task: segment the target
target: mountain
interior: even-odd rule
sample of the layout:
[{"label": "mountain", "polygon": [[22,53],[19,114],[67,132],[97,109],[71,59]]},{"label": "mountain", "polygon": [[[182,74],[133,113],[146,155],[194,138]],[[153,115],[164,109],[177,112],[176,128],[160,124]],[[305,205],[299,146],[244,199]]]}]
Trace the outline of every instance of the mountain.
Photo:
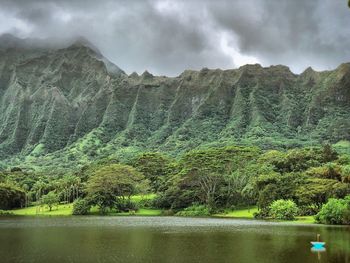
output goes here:
[{"label": "mountain", "polygon": [[285,147],[319,143],[325,141],[334,142],[350,139],[350,63],[343,64],[332,71],[317,72],[309,68],[299,75],[292,73],[288,67],[282,65],[263,67],[257,64],[230,70],[210,69],[205,68],[199,71],[187,70],[177,77],[154,76],[146,71],[141,76],[136,73],[128,75],[105,58],[88,42],[80,40],[64,48],[40,45],[7,35],[0,38],[0,159],[9,162],[16,160],[39,163],[47,159],[80,164],[85,161],[114,154],[142,150],[166,151],[174,154],[203,145],[246,144],[255,144],[264,148]]}]

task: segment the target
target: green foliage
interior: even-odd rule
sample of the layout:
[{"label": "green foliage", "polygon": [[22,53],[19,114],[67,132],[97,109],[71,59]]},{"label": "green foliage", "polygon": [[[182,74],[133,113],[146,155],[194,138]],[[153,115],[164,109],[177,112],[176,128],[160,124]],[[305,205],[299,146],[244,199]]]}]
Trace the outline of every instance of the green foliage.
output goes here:
[{"label": "green foliage", "polygon": [[316,206],[321,207],[329,198],[334,197],[343,197],[350,192],[349,184],[345,184],[333,179],[323,179],[311,178],[306,180],[303,184],[298,187],[295,194],[298,201],[301,205],[315,204]]},{"label": "green foliage", "polygon": [[0,210],[0,216],[9,216],[14,215],[14,213],[10,211]]},{"label": "green foliage", "polygon": [[59,201],[59,199],[57,195],[54,191],[52,191],[47,194],[41,197],[41,204],[46,205],[49,209],[49,211],[52,211],[53,206],[58,205]]},{"label": "green foliage", "polygon": [[195,204],[182,210],[175,214],[178,216],[186,216],[190,217],[201,216],[209,216],[210,214],[210,209],[207,207],[208,206]]},{"label": "green foliage", "polygon": [[96,171],[94,175],[88,180],[87,188],[87,192],[89,200],[91,200],[92,204],[99,206],[101,213],[105,213],[107,208],[113,209],[115,206],[116,201],[125,198],[129,199],[132,195],[148,191],[148,182],[140,172],[130,166],[118,164],[112,164],[103,167]]},{"label": "green foliage", "polygon": [[[218,146],[238,144],[247,146],[256,145],[264,149],[287,149],[320,144],[326,141],[333,142],[349,140],[350,133],[348,80],[349,64],[343,64],[333,71],[325,73],[309,70],[300,75],[292,74],[288,68],[281,66],[263,68],[257,65],[247,65],[236,70],[215,70],[187,71],[175,78],[159,77],[146,75],[139,77],[122,74],[110,74],[88,47],[35,51],[29,48],[18,52],[2,52],[0,60],[10,64],[3,68],[2,77],[14,75],[18,82],[2,81],[0,96],[2,110],[0,114],[1,123],[0,170],[19,165],[50,174],[58,173],[62,175],[74,172],[96,160],[113,155],[123,162],[128,162],[144,151],[161,151],[177,156],[199,147]],[[304,163],[298,162],[299,167],[294,165],[293,157],[284,156],[287,161],[275,169],[287,169],[282,172],[295,172],[303,170],[309,164],[306,157]],[[15,83],[27,83],[26,99],[19,95],[23,87]],[[158,181],[153,176],[164,172],[152,173],[151,187],[158,189]],[[60,100],[46,98],[56,98],[58,93],[66,99]],[[12,72],[13,65],[18,65],[16,72]],[[282,92],[276,92],[276,87],[281,87]],[[82,68],[79,72],[71,69]],[[110,89],[106,89],[106,79]],[[77,107],[85,110],[76,111]],[[38,88],[44,92],[38,93]]]},{"label": "green foliage", "polygon": [[348,196],[344,199],[329,199],[327,203],[323,205],[320,211],[316,216],[316,220],[321,223],[326,224],[350,224],[350,196]]},{"label": "green foliage", "polygon": [[0,183],[0,209],[4,209],[5,210],[22,207],[25,205],[25,192],[21,189],[13,185],[12,185],[5,183]]},{"label": "green foliage", "polygon": [[[291,200],[299,207],[300,215],[313,215],[319,212],[323,204],[331,198],[343,198],[350,193],[350,157],[345,154],[336,154],[330,146],[298,148],[285,150],[261,150],[254,147],[226,146],[224,141],[222,145],[213,143],[211,147],[207,146],[187,152],[174,159],[159,152],[151,152],[141,153],[139,148],[132,147],[104,158],[78,167],[77,172],[71,173],[44,173],[10,165],[12,169],[0,173],[0,182],[23,192],[23,206],[45,199],[53,191],[61,202],[67,204],[78,199],[73,206],[74,214],[86,214],[90,206],[93,206],[92,213],[99,211],[104,214],[109,209],[111,213],[127,214],[132,213],[141,214],[144,208],[150,209],[157,208],[173,212],[181,211],[185,215],[205,215],[209,213],[232,210],[233,208],[258,206],[259,210],[255,216],[259,218],[269,217],[272,204],[281,199]],[[66,208],[65,213],[71,214],[71,209]],[[83,141],[84,148],[91,144]],[[259,135],[264,130],[255,129]],[[48,213],[62,213],[56,210]],[[276,218],[283,217],[276,213]],[[36,213],[34,208],[30,213]],[[95,137],[89,137],[89,141]]]},{"label": "green foliage", "polygon": [[272,218],[280,220],[294,220],[298,213],[298,208],[294,201],[290,200],[284,200],[280,199],[282,200],[277,200],[272,203],[269,208],[269,214]]},{"label": "green foliage", "polygon": [[[159,195],[158,201],[162,205],[169,208],[180,209],[188,206],[195,202],[208,206],[210,209],[214,209],[218,206],[231,206],[234,201],[234,197],[237,191],[241,202],[241,195],[244,188],[248,183],[250,175],[241,169],[255,160],[260,152],[255,148],[241,147],[222,147],[220,148],[211,148],[189,152],[182,157],[179,162],[179,172],[170,178],[165,188],[164,193]],[[234,185],[238,185],[240,189],[232,191]]]},{"label": "green foliage", "polygon": [[150,182],[151,189],[155,192],[159,190],[167,176],[172,173],[175,167],[174,166],[172,160],[168,157],[160,153],[143,153],[134,160],[132,164],[137,170],[144,174],[144,175]]},{"label": "green foliage", "polygon": [[115,208],[117,212],[128,212],[132,211],[135,212],[139,210],[139,207],[137,203],[129,199],[117,199],[117,201],[115,203]]},{"label": "green foliage", "polygon": [[73,207],[72,215],[84,215],[88,214],[91,208],[91,206],[90,202],[86,199],[78,199],[74,202]]}]

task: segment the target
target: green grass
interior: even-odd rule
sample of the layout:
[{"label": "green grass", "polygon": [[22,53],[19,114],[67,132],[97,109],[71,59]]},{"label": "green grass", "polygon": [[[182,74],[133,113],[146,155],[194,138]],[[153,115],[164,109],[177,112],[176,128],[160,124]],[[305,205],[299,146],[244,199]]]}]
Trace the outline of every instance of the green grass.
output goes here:
[{"label": "green grass", "polygon": [[[13,213],[13,215],[30,216],[34,216],[38,215],[43,216],[67,216],[72,215],[73,204],[63,204],[53,207],[52,212],[45,206],[42,207],[38,206],[33,206],[25,208],[8,211]],[[141,216],[158,216],[162,214],[162,210],[157,209],[141,208],[134,214]],[[132,201],[137,203],[143,200],[151,200],[155,198],[157,194],[147,194],[145,195],[136,195],[131,197]],[[94,215],[99,214],[98,207],[92,207],[90,214]],[[124,216],[126,215],[130,215],[130,213],[119,213],[111,212],[106,215],[120,215]]]},{"label": "green grass", "polygon": [[[216,214],[212,216],[218,217],[237,218],[255,219],[254,218],[254,213],[258,211],[257,207],[253,207],[249,209],[243,209],[228,211],[224,213]],[[279,222],[302,224],[314,224],[315,222],[314,217],[312,216],[297,216],[295,220],[289,221],[276,221]]]},{"label": "green grass", "polygon": [[65,216],[72,215],[72,211],[73,205],[71,204],[66,204],[62,205],[54,206],[51,212],[47,207],[43,207],[35,206],[19,209],[13,210],[10,211],[15,215],[30,216],[40,215],[49,216]]},{"label": "green grass", "polygon": [[244,209],[234,210],[228,211],[224,213],[214,214],[214,216],[219,217],[239,218],[249,218],[253,219],[254,217],[254,213],[258,211],[257,207],[251,207],[249,210],[248,208]]},{"label": "green grass", "polygon": [[142,201],[143,200],[151,200],[155,199],[157,195],[153,193],[149,194],[143,195],[135,195],[131,197],[131,200],[137,203],[138,202]]},{"label": "green grass", "polygon": [[[56,206],[51,210],[53,211],[49,211],[49,209],[45,207],[34,206],[20,209],[13,210],[9,211],[12,212],[14,216],[15,215],[26,216],[67,216],[72,215],[72,211],[73,205],[71,204],[67,204],[63,205],[59,205],[56,208]],[[134,214],[132,215],[143,216],[159,216],[162,214],[162,210],[156,209],[141,208]],[[126,216],[131,215],[131,214],[127,212],[121,213],[110,212],[105,215],[122,216]],[[90,215],[99,215],[99,212],[97,207],[93,207],[90,212]]]}]

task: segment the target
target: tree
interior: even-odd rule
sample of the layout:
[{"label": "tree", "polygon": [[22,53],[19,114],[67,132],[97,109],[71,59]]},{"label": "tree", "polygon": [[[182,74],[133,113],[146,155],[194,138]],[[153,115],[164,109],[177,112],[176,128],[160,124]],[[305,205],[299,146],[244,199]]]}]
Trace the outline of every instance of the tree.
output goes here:
[{"label": "tree", "polygon": [[344,165],[346,166],[342,166],[341,170],[341,174],[342,182],[346,183],[350,183],[350,165]]},{"label": "tree", "polygon": [[118,201],[126,199],[130,200],[131,196],[138,193],[145,193],[148,189],[148,182],[143,175],[134,168],[128,165],[112,164],[103,167],[95,172],[95,174],[88,180],[87,189],[88,198],[91,200],[92,204],[97,205],[102,213],[105,213],[108,208],[112,209]]},{"label": "tree", "polygon": [[350,188],[348,184],[345,184],[333,179],[324,179],[312,178],[307,180],[296,189],[296,197],[299,204],[304,205],[308,205],[313,204],[320,208],[325,203],[326,203],[329,198],[334,197],[343,197],[350,192]]},{"label": "tree", "polygon": [[38,180],[33,186],[33,188],[32,188],[35,193],[36,202],[37,201],[39,201],[44,193],[45,193],[47,189],[47,185],[44,181],[40,180]]},{"label": "tree", "polygon": [[150,185],[153,191],[156,192],[158,191],[166,177],[170,174],[172,168],[172,163],[171,159],[164,155],[160,153],[144,153],[137,157],[133,164],[133,165],[139,172],[143,173],[146,178],[150,181]]},{"label": "tree", "polygon": [[295,190],[300,183],[305,179],[301,174],[297,173],[287,173],[282,175],[278,173],[274,172],[269,173],[260,175],[254,180],[254,184],[255,190],[258,194],[258,204],[259,208],[266,208],[274,201],[278,199],[293,199]]},{"label": "tree", "polygon": [[26,201],[25,193],[23,190],[15,186],[10,184],[0,183],[0,209],[4,209],[4,210],[22,207],[25,205],[25,199]]},{"label": "tree", "polygon": [[41,203],[49,207],[49,211],[52,211],[53,206],[58,204],[59,203],[59,199],[55,192],[53,191],[52,191],[47,194],[41,197]]},{"label": "tree", "polygon": [[329,144],[325,144],[323,147],[323,161],[326,162],[330,162],[335,160],[339,157],[338,156],[337,152],[333,150],[331,145]]}]

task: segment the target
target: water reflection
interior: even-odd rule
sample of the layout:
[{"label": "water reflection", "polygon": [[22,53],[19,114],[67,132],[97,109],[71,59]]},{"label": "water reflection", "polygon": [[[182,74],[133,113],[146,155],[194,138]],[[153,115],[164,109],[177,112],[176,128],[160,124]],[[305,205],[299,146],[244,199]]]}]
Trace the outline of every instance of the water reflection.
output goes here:
[{"label": "water reflection", "polygon": [[316,253],[317,253],[318,262],[319,261],[321,261],[321,253],[326,252],[326,248],[324,247],[312,247],[311,250],[311,252]]},{"label": "water reflection", "polygon": [[[249,263],[253,262],[270,263],[276,262],[281,263],[303,262],[307,263],[318,262],[350,262],[350,241],[349,228],[317,226],[303,226],[280,224],[272,224],[264,222],[239,220],[219,219],[201,219],[166,217],[149,218],[131,217],[120,218],[112,217],[76,217],[72,218],[30,218],[0,219],[0,248],[1,262],[48,262],[52,263],[67,262],[202,262],[230,262]],[[327,244],[327,252],[310,250],[310,241],[315,240],[315,233],[320,233]]]}]

